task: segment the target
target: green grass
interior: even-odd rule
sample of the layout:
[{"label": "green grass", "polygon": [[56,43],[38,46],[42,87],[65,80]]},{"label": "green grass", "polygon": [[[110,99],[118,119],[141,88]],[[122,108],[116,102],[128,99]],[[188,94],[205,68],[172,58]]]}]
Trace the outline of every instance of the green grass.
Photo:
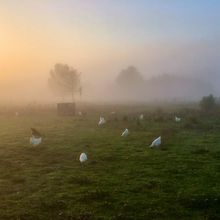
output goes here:
[{"label": "green grass", "polygon": [[[183,114],[183,121],[179,124],[174,122],[172,113],[165,113],[149,114],[145,111],[145,120],[139,123],[135,118],[139,112],[134,109],[132,113],[121,111],[116,120],[110,116],[108,109],[102,112],[109,120],[106,125],[101,128],[97,126],[100,110],[92,110],[85,118],[77,117],[58,117],[54,113],[15,117],[11,116],[0,116],[0,219],[54,219],[152,219],[220,219],[220,126],[220,121],[218,117]],[[44,134],[43,143],[39,146],[33,147],[29,145],[30,127],[35,127]],[[162,148],[158,150],[148,148],[153,139],[160,135],[162,136]],[[84,164],[80,164],[79,159],[80,152],[87,152],[89,160]],[[130,129],[130,136],[121,138],[121,133],[126,128]],[[128,115],[128,120],[123,120],[124,115]]]}]

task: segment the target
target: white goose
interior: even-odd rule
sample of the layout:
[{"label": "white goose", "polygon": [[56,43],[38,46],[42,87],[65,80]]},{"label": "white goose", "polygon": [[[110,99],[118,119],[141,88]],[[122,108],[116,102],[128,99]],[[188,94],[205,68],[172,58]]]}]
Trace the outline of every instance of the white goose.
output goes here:
[{"label": "white goose", "polygon": [[161,136],[157,138],[152,142],[152,145],[151,143],[150,148],[157,147],[159,147],[161,144]]},{"label": "white goose", "polygon": [[42,135],[41,137],[40,131],[39,133],[36,129],[32,128],[31,127],[31,132],[32,136],[30,138],[30,142],[33,146],[37,146],[37,145],[41,144],[42,140]]},{"label": "white goose", "polygon": [[104,118],[105,117],[101,117],[100,115],[100,119],[98,123],[99,126],[105,124],[106,122]]},{"label": "white goose", "polygon": [[139,117],[140,120],[143,120],[144,119],[144,115],[142,113]]},{"label": "white goose", "polygon": [[129,132],[130,131],[126,128],[123,132],[121,136],[123,137],[128,136]]},{"label": "white goose", "polygon": [[88,160],[88,158],[86,154],[85,153],[81,153],[79,159],[81,163],[82,163]]},{"label": "white goose", "polygon": [[41,137],[37,138],[33,136],[31,137],[30,138],[30,142],[33,146],[37,146],[37,145],[41,144],[42,140],[42,138]]},{"label": "white goose", "polygon": [[180,118],[176,116],[175,115],[175,120],[176,122],[180,122],[181,120],[181,118]]}]

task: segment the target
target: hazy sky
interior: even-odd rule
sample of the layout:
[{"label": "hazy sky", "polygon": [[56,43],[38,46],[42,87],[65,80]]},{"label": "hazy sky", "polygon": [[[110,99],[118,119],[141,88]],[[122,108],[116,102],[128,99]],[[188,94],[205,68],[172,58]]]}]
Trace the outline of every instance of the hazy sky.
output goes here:
[{"label": "hazy sky", "polygon": [[121,69],[129,65],[134,65],[147,77],[165,72],[180,74],[200,74],[205,77],[212,76],[217,78],[220,68],[219,62],[220,36],[220,0],[214,0],[97,0],[0,0],[0,25],[1,29],[0,40],[0,86],[8,86],[34,88],[38,83],[45,87],[50,68],[57,62],[66,63],[78,69],[82,72],[85,82],[95,77],[101,81],[111,81]]}]

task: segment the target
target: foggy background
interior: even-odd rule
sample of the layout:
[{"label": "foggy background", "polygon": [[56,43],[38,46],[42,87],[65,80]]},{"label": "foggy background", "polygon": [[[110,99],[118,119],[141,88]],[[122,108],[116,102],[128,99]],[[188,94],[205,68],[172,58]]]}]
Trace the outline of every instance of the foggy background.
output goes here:
[{"label": "foggy background", "polygon": [[[198,100],[203,96],[212,93],[216,96],[220,96],[219,84],[220,80],[220,37],[220,2],[215,0],[187,1],[181,2],[172,0],[164,1],[160,0],[138,1],[124,0],[118,1],[102,0],[86,1],[75,0],[53,1],[34,1],[3,0],[0,4],[1,25],[0,46],[0,97],[1,103],[12,104],[37,102],[38,103],[48,103],[60,101],[59,97],[53,95],[47,85],[50,71],[56,63],[64,63],[75,68],[80,72],[83,90],[82,101],[103,102],[142,102],[155,100],[184,101]],[[130,66],[134,66],[144,79],[139,83],[123,89],[116,80],[120,72]]]}]

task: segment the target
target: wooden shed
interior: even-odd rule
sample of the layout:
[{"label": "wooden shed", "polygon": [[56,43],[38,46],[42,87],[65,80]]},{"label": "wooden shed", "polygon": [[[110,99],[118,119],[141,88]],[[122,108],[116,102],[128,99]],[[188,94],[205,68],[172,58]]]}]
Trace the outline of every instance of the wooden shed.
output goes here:
[{"label": "wooden shed", "polygon": [[58,115],[63,116],[74,116],[76,111],[76,107],[75,103],[58,103],[57,105],[57,109]]}]

